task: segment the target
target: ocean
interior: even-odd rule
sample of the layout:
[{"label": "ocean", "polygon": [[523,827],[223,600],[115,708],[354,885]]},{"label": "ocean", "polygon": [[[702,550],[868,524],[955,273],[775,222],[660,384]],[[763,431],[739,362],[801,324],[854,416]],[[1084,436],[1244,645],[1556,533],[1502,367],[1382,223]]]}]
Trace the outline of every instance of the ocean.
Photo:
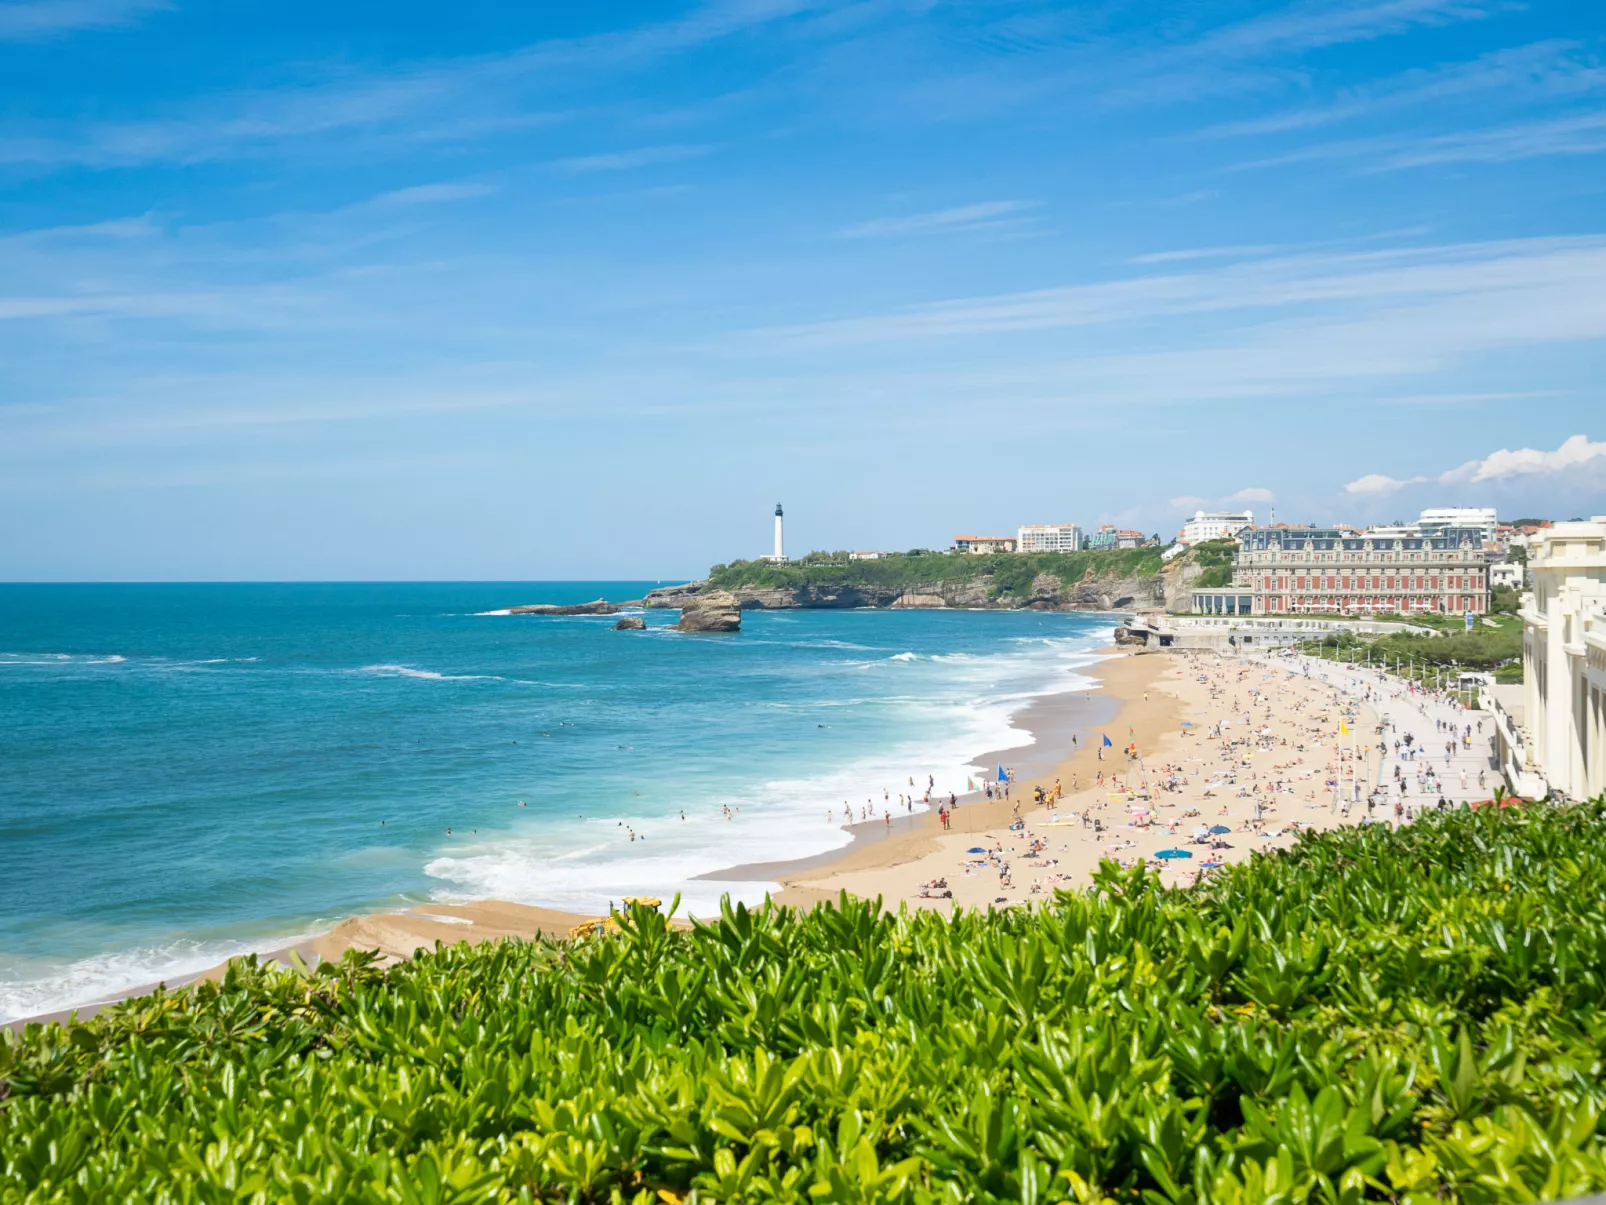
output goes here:
[{"label": "ocean", "polygon": [[580,911],[599,910],[626,894],[682,895],[682,912],[711,914],[723,893],[757,902],[768,884],[701,880],[696,876],[733,866],[816,855],[849,842],[840,814],[917,788],[964,792],[979,754],[1030,742],[1009,720],[1034,697],[1078,687],[1112,625],[1105,617],[1039,612],[851,611],[747,612],[739,635],[685,636],[669,630],[677,612],[645,612],[647,632],[614,632],[612,617],[530,617],[498,613],[519,603],[638,597],[655,582],[564,583],[0,585],[0,1020],[86,1002],[323,930],[345,916],[432,901],[496,898]]}]

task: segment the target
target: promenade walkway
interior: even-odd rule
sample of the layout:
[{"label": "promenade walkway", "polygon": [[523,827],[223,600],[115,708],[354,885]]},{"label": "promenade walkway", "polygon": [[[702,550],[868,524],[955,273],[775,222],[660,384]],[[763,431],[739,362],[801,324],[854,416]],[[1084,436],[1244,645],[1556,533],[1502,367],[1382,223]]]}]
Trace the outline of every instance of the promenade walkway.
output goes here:
[{"label": "promenade walkway", "polygon": [[[1253,660],[1322,682],[1365,705],[1374,715],[1387,717],[1390,728],[1380,737],[1371,726],[1357,736],[1358,744],[1370,744],[1374,752],[1373,782],[1387,790],[1398,765],[1405,784],[1403,798],[1417,808],[1439,797],[1437,789],[1430,795],[1418,791],[1417,772],[1431,766],[1446,796],[1453,803],[1489,799],[1500,780],[1494,761],[1494,721],[1487,713],[1467,708],[1454,699],[1411,688],[1409,681],[1378,671],[1299,654],[1254,654]],[[1404,740],[1409,733],[1416,755],[1410,757]],[[1379,741],[1386,741],[1387,751],[1379,758],[1376,754]],[[1470,748],[1461,739],[1471,725]],[[1455,748],[1447,754],[1446,743],[1453,740]]]}]

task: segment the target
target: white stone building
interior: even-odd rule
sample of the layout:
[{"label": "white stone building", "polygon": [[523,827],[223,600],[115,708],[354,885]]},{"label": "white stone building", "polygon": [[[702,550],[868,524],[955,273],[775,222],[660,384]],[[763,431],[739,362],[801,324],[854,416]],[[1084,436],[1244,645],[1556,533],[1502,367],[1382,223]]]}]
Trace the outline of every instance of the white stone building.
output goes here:
[{"label": "white stone building", "polygon": [[1193,518],[1184,523],[1177,538],[1178,542],[1191,545],[1207,541],[1235,536],[1239,531],[1254,525],[1253,512],[1206,512],[1197,510]]},{"label": "white stone building", "polygon": [[1523,596],[1524,684],[1522,714],[1501,725],[1503,768],[1543,780],[1552,794],[1583,800],[1606,792],[1606,515],[1588,521],[1559,523],[1543,530],[1529,554],[1530,591]]},{"label": "white stone building", "polygon": [[1017,537],[999,536],[957,535],[954,539],[953,549],[956,551],[977,554],[1016,552]]},{"label": "white stone building", "polygon": [[1525,568],[1522,562],[1513,561],[1490,563],[1488,571],[1489,583],[1491,587],[1508,587],[1520,590],[1526,580]]},{"label": "white stone building", "polygon": [[1479,530],[1485,544],[1495,542],[1497,530],[1499,526],[1496,508],[1448,507],[1421,510],[1416,526],[1424,535],[1437,534],[1448,528]]},{"label": "white stone building", "polygon": [[1082,546],[1082,529],[1076,524],[1021,525],[1017,535],[1017,551],[1022,552],[1077,552]]}]

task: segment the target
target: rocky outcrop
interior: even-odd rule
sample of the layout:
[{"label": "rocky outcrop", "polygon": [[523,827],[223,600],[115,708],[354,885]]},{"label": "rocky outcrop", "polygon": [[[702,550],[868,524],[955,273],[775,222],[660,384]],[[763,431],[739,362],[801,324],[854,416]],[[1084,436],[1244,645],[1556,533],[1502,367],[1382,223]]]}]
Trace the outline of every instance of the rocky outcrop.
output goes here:
[{"label": "rocky outcrop", "polygon": [[646,626],[644,620],[638,616],[624,616],[614,626],[614,630],[619,631],[644,630]]},{"label": "rocky outcrop", "polygon": [[680,632],[695,633],[739,632],[741,624],[741,605],[734,594],[724,591],[705,591],[687,599],[676,627]]},{"label": "rocky outcrop", "polygon": [[516,606],[508,608],[509,614],[520,614],[554,616],[593,615],[607,615],[616,614],[621,607],[600,598],[588,603],[568,605],[536,604]]},{"label": "rocky outcrop", "polygon": [[705,589],[707,582],[693,582],[680,585],[660,587],[648,592],[639,602],[645,607],[664,609],[681,609],[693,598]]}]

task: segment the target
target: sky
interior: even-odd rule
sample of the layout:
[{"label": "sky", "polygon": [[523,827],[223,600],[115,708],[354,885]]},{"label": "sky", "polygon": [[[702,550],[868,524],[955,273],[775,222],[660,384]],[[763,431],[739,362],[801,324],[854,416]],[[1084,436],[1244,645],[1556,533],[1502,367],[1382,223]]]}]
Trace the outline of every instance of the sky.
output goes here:
[{"label": "sky", "polygon": [[768,549],[774,503],[786,504],[789,550],[946,547],[956,533],[1007,534],[1023,523],[1111,523],[1169,535],[1196,509],[1245,507],[1284,522],[1391,521],[1437,505],[1497,505],[1505,518],[1606,512],[1606,6],[1579,0],[1128,0],[1093,3],[754,0],[606,5],[0,0],[0,580],[680,579]]}]

